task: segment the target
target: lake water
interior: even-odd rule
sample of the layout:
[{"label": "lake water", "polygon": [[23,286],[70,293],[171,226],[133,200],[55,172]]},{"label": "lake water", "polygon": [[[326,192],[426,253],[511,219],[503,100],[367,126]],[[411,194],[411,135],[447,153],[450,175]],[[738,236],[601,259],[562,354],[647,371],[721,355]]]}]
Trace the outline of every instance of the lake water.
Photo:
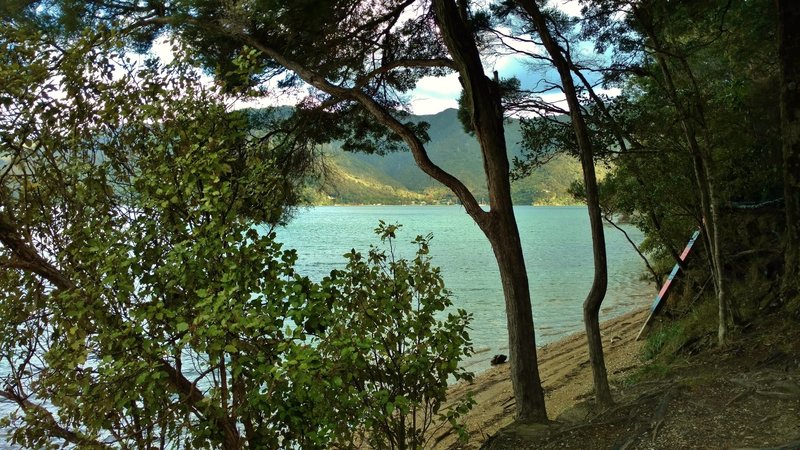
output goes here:
[{"label": "lake water", "polygon": [[[288,226],[277,230],[278,239],[298,251],[298,272],[318,280],[335,268],[342,268],[345,264],[344,254],[355,248],[363,253],[380,242],[373,232],[379,220],[403,224],[398,239],[399,257],[413,257],[414,247],[408,243],[417,235],[434,234],[430,249],[433,263],[441,267],[446,286],[452,291],[455,306],[468,310],[474,317],[471,334],[477,354],[463,365],[477,373],[489,367],[489,360],[494,353],[507,353],[507,336],[505,310],[498,270],[489,243],[468,215],[458,206],[369,206],[347,207],[309,207],[300,211]],[[591,285],[593,268],[588,216],[584,207],[539,207],[521,206],[515,208],[529,274],[538,344],[542,345],[582,329],[582,303]],[[609,269],[609,287],[600,320],[619,315],[637,307],[649,305],[655,290],[640,279],[644,265],[618,230],[607,227],[606,232]],[[13,406],[0,400],[0,417],[11,411]],[[635,240],[641,240],[641,233],[629,226],[628,231]],[[0,429],[0,448],[3,448],[4,432]]]},{"label": "lake water", "polygon": [[[445,284],[452,292],[455,305],[474,314],[471,335],[478,354],[465,365],[477,373],[487,368],[489,359],[495,353],[507,353],[507,332],[504,302],[498,270],[490,245],[478,227],[460,206],[332,206],[301,209],[287,227],[276,230],[279,241],[298,251],[298,272],[319,280],[333,269],[345,266],[343,255],[353,248],[364,253],[379,241],[373,230],[380,220],[403,225],[397,241],[409,242],[417,235],[433,234],[430,251],[434,264],[441,267]],[[593,274],[591,240],[588,215],[585,207],[549,207],[519,206],[515,209],[529,276],[538,346],[582,329],[582,303],[591,286]],[[618,230],[606,226],[609,278],[608,293],[601,311],[601,321],[649,304],[656,289],[641,280],[645,265]],[[413,257],[414,247],[409,245],[400,248],[401,257]],[[637,243],[643,236],[634,227],[625,229]]]}]

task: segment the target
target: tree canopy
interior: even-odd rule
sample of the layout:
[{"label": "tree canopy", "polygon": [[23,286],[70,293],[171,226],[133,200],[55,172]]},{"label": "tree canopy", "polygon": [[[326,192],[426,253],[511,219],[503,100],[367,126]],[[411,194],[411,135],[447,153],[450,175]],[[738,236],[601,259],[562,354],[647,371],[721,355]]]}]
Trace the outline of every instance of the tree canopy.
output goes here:
[{"label": "tree canopy", "polygon": [[[2,399],[16,406],[0,427],[12,429],[11,442],[29,448],[57,447],[63,444],[94,448],[271,448],[288,445],[317,448],[363,441],[420,449],[431,424],[455,420],[470,403],[441,407],[448,379],[469,377],[456,363],[470,352],[466,311],[443,312],[450,304],[449,295],[427,255],[428,240],[416,240],[419,253],[413,261],[395,259],[391,248],[397,226],[381,225],[378,230],[389,243],[390,256],[374,248],[367,257],[353,251],[348,268],[315,283],[295,271],[296,252],[282,249],[270,229],[290,212],[309,166],[309,140],[295,136],[287,121],[230,109],[219,89],[201,84],[198,73],[180,57],[167,66],[155,61],[136,63],[120,52],[122,43],[113,30],[87,31],[65,42],[54,41],[46,31],[10,21],[2,32],[3,90],[0,238],[2,243],[0,285]],[[235,60],[237,73],[249,73],[248,60]]]},{"label": "tree canopy", "polygon": [[[427,238],[416,238],[417,256],[410,261],[394,259],[395,225],[380,224],[377,231],[387,249],[347,255],[348,267],[316,282],[295,271],[296,254],[277,243],[270,227],[288,220],[308,178],[315,176],[318,146],[335,141],[345,150],[381,154],[408,149],[419,168],[452,192],[492,245],[504,289],[517,419],[546,422],[545,396],[539,378],[530,289],[512,202],[506,116],[524,112],[521,139],[527,153],[514,162],[518,176],[564,152],[580,157],[585,181],[575,189],[587,200],[594,232],[596,281],[585,306],[599,401],[610,404],[597,322],[605,286],[602,219],[622,214],[647,234],[640,250],[653,261],[655,279],[677,260],[683,242],[697,228],[703,233],[702,261],[693,273],[713,282],[718,344],[725,345],[741,324],[768,307],[800,313],[796,276],[798,272],[796,84],[796,9],[780,2],[720,1],[584,0],[581,17],[569,17],[543,2],[521,0],[487,4],[463,0],[159,1],[5,1],[0,36],[0,289],[2,396],[17,407],[0,425],[13,428],[13,442],[33,448],[71,444],[88,447],[227,448],[356,446],[419,448],[426,446],[426,431],[435,420],[455,423],[470,401],[442,410],[448,377],[470,378],[456,363],[470,352],[467,312],[453,309],[437,269],[430,266]],[[409,119],[408,95],[422,77],[458,73],[461,86],[459,119],[478,144],[490,209],[484,210],[466,183],[429,159],[427,124]],[[559,77],[543,84],[566,95],[566,105],[548,102],[517,80],[487,71],[486,59],[509,49],[508,38],[544,51],[512,50],[516,56],[556,69]],[[234,110],[232,97],[265,94],[299,99],[290,109]],[[177,58],[169,65],[133,54],[163,37],[171,39]],[[606,164],[610,175],[597,182],[596,164]],[[758,285],[758,294],[741,294],[741,283]]]}]

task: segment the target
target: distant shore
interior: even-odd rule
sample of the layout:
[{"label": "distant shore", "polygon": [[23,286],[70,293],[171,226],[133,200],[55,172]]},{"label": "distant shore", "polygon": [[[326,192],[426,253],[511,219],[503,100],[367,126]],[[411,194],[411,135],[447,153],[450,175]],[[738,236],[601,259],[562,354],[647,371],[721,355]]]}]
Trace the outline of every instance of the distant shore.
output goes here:
[{"label": "distant shore", "polygon": [[[446,202],[438,203],[433,202],[431,203],[320,203],[300,205],[300,207],[350,207],[373,206],[391,206],[395,207],[400,206],[461,206],[457,203],[444,203]],[[585,207],[585,204],[581,203],[537,203],[529,204],[522,203],[512,205],[515,206],[553,207]],[[488,207],[490,205],[483,203],[479,204],[484,207]]]},{"label": "distant shore", "polygon": [[[545,393],[549,419],[554,420],[569,407],[592,394],[592,378],[584,332],[578,332],[546,345],[538,350],[539,369]],[[508,363],[490,369],[478,375],[472,383],[460,383],[451,387],[449,393],[449,401],[457,400],[471,392],[477,403],[464,420],[470,434],[470,442],[462,448],[477,450],[485,439],[513,421],[514,411],[514,399]],[[612,384],[630,374],[642,364],[639,355],[644,342],[634,340],[648,312],[648,308],[640,308],[603,322],[601,327],[607,370]],[[434,448],[447,448],[455,442],[455,436],[447,430],[442,430],[433,438],[440,441]]]}]

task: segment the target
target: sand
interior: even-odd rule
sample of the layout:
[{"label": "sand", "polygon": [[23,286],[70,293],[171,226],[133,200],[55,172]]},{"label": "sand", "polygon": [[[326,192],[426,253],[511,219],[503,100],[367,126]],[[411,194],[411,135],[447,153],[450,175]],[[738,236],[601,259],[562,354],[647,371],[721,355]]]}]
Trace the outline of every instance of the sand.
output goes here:
[{"label": "sand", "polygon": [[[470,435],[470,442],[457,445],[455,434],[450,429],[442,429],[433,435],[431,448],[459,448],[476,449],[490,436],[513,421],[514,409],[514,399],[509,373],[509,365],[504,363],[478,375],[472,383],[460,383],[450,389],[449,397],[451,401],[472,392],[477,403],[466,417],[464,421]],[[554,420],[569,407],[590,395],[592,390],[592,380],[586,344],[585,333],[577,333],[540,348],[538,352],[539,366],[546,398],[548,417]],[[647,309],[643,308],[602,323],[601,330],[609,379],[613,383],[622,379],[641,364],[639,353],[644,341],[634,341],[647,313]]]}]

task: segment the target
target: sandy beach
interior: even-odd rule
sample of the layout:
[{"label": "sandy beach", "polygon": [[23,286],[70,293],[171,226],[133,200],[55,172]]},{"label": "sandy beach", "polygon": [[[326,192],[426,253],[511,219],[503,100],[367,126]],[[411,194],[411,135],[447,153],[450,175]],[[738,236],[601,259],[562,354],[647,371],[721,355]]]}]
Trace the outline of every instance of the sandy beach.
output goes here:
[{"label": "sandy beach", "polygon": [[[585,333],[576,333],[542,347],[538,352],[539,366],[546,397],[548,416],[552,420],[577,401],[591,394],[592,382],[585,337]],[[461,383],[451,387],[450,400],[458,399],[471,391],[477,403],[464,420],[471,437],[469,442],[456,448],[476,449],[490,436],[513,421],[514,400],[509,373],[509,364],[491,368],[478,375],[472,383]],[[642,308],[602,323],[602,331],[607,369],[611,383],[624,377],[641,364],[639,351],[644,342],[634,340],[647,314],[647,308]],[[456,437],[449,429],[441,429],[434,435],[431,448],[450,448],[456,444]]]}]

